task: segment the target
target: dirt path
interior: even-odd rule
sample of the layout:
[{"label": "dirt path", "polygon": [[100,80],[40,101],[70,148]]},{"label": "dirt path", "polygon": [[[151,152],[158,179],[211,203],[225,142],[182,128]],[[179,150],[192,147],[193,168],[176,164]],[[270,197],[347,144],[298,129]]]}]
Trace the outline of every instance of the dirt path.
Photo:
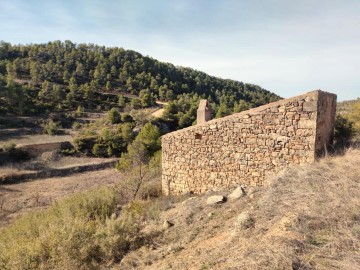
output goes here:
[{"label": "dirt path", "polygon": [[169,103],[159,101],[155,101],[157,102],[155,103],[159,105],[163,107],[161,108],[160,108],[152,112],[151,115],[155,117],[161,117],[163,115],[164,111],[164,106],[165,106]]},{"label": "dirt path", "polygon": [[51,178],[9,185],[0,185],[0,227],[5,225],[15,218],[24,213],[36,209],[43,208],[57,200],[75,192],[82,191],[94,187],[102,185],[115,185],[120,179],[120,174],[112,168],[106,170],[82,173],[67,177]]}]

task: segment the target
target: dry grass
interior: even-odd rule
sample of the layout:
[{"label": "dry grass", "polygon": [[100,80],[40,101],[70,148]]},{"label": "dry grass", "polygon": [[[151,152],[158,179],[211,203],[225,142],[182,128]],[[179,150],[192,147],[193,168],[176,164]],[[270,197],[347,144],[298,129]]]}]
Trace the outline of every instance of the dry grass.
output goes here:
[{"label": "dry grass", "polygon": [[[128,255],[116,269],[308,269],[360,269],[360,149],[351,149],[346,152],[344,156],[328,157],[316,163],[289,168],[267,186],[256,189],[252,195],[246,196],[235,202],[229,202],[215,207],[205,205],[207,195],[195,198],[185,203],[174,204],[160,215],[158,223],[149,225],[148,230],[161,230],[163,220],[171,220],[176,224],[154,240],[155,246],[145,247]],[[254,227],[243,230],[236,226],[237,217],[244,211],[249,212],[255,221]]]},{"label": "dry grass", "polygon": [[5,185],[0,185],[0,227],[7,224],[14,219],[26,212],[46,207],[53,202],[71,194],[97,186],[106,185],[114,185],[120,181],[121,181],[121,175],[113,169],[106,169],[106,170],[82,173],[66,177],[58,177],[27,182],[17,184]]},{"label": "dry grass", "polygon": [[[360,265],[360,181],[360,151],[351,149],[344,156],[324,159],[315,164],[292,167],[274,180],[257,205],[257,210],[253,212],[257,218],[258,225],[254,232],[254,240],[262,245],[258,246],[254,243],[248,247],[246,259],[262,269],[274,269],[274,267],[300,269],[359,269]],[[256,252],[251,252],[252,248]]]},{"label": "dry grass", "polygon": [[0,147],[1,147],[7,143],[11,142],[16,144],[17,146],[18,147],[26,145],[38,144],[53,143],[67,141],[72,141],[72,136],[70,135],[59,135],[53,136],[45,134],[40,134],[36,135],[24,135],[11,137],[4,139],[1,140]]},{"label": "dry grass", "polygon": [[0,177],[11,174],[17,174],[25,172],[39,171],[43,170],[52,169],[69,168],[84,165],[93,165],[111,161],[113,159],[106,158],[86,157],[84,156],[80,157],[64,156],[60,154],[55,151],[43,153],[40,157],[34,158],[28,161],[24,162],[8,163],[0,167]]},{"label": "dry grass", "polygon": [[[186,197],[171,198],[165,197],[145,202],[147,206],[145,227],[140,234],[147,235],[148,240],[135,250],[131,251],[120,263],[111,265],[112,269],[225,269],[296,269],[343,269],[354,270],[360,268],[360,149],[350,149],[342,156],[328,157],[313,164],[291,167],[275,178],[266,186],[259,188],[247,188],[248,194],[236,201],[213,206],[206,204],[206,200],[211,194],[190,198]],[[107,170],[102,173],[96,172],[56,179],[41,180],[17,185],[1,186],[1,196],[7,193],[7,201],[2,206],[4,211],[12,211],[17,215],[27,210],[46,206],[50,201],[64,196],[75,191],[86,189],[92,185],[111,184],[118,182],[119,174],[113,170]],[[247,228],[238,227],[238,216],[247,211],[252,218],[253,224]],[[174,226],[164,228],[164,221],[170,221]],[[10,206],[21,206],[17,211]],[[47,197],[49,202],[43,202]]]}]

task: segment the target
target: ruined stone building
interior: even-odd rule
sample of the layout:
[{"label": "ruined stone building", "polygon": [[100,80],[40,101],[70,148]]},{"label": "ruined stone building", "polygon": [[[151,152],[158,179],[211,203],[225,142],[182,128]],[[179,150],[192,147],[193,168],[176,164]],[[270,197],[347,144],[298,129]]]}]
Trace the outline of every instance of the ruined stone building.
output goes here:
[{"label": "ruined stone building", "polygon": [[211,110],[206,100],[200,102],[198,113],[197,125],[167,134],[162,137],[162,186],[164,194],[179,194],[187,192],[201,193],[210,190],[236,187],[240,184],[253,185],[263,185],[271,175],[278,172],[290,164],[310,163],[323,153],[332,140],[336,105],[336,95],[318,90],[295,97],[278,101],[256,108],[218,119],[210,120]]}]

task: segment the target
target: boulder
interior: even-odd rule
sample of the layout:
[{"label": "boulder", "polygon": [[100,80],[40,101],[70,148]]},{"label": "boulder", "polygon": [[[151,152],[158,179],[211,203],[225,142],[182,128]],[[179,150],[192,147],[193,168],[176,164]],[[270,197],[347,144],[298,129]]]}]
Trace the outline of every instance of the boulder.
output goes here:
[{"label": "boulder", "polygon": [[216,195],[208,197],[207,201],[207,205],[211,205],[220,204],[226,202],[226,197],[222,195]]},{"label": "boulder", "polygon": [[237,200],[238,199],[246,194],[243,188],[239,186],[239,187],[236,188],[232,193],[228,195],[228,199],[231,201]]}]

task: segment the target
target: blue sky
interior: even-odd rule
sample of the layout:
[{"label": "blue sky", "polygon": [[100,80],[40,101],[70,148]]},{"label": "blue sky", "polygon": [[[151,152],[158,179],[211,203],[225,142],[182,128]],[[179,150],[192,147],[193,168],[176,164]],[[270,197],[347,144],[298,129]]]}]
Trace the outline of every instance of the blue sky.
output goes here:
[{"label": "blue sky", "polygon": [[316,89],[320,89],[336,93],[339,101],[360,97],[360,0],[254,0],[250,1],[232,0],[153,0],[142,1],[130,0],[0,0],[0,39],[14,44],[41,43],[56,40],[70,40],[77,43],[95,43],[100,45],[121,47],[134,50],[162,61],[193,68],[215,76],[257,84],[284,97],[289,97]]}]

